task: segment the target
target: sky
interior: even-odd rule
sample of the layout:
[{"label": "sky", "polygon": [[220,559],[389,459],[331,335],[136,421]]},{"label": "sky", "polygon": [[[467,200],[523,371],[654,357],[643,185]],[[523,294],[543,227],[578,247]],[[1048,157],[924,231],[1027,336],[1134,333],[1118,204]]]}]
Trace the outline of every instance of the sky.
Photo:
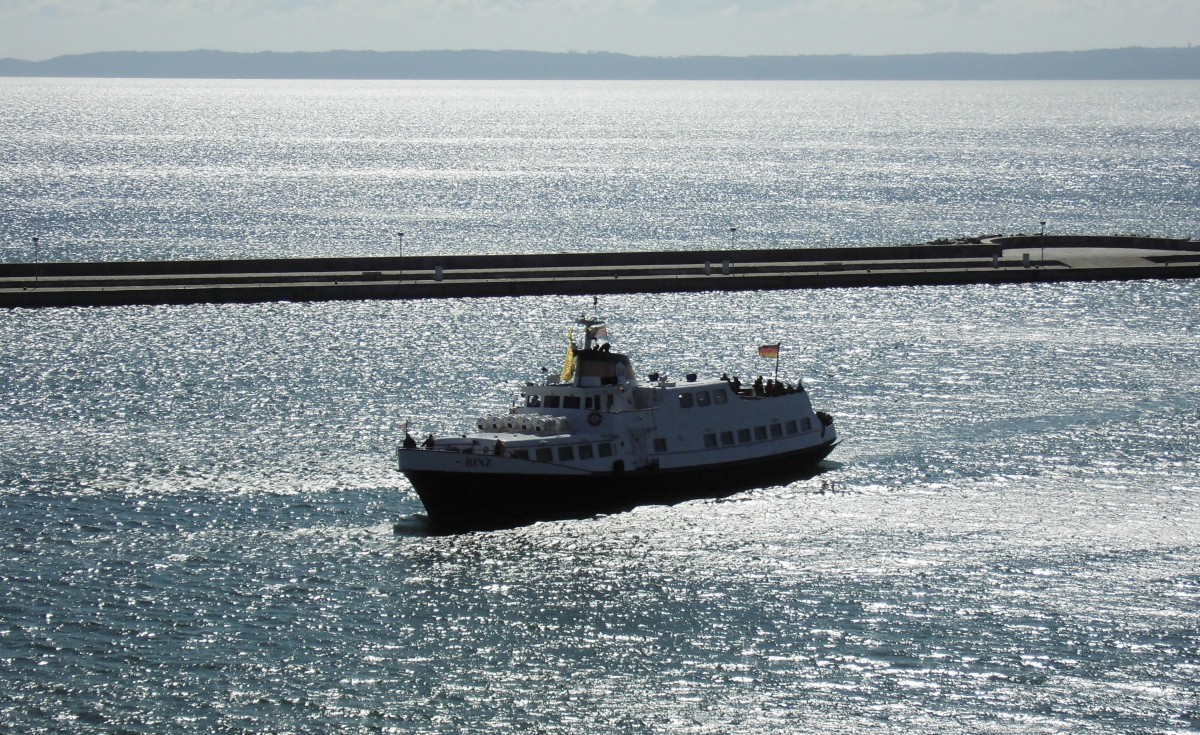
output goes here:
[{"label": "sky", "polygon": [[210,49],[228,51],[424,50],[465,49],[614,52],[645,56],[854,54],[869,55],[962,51],[997,53],[1108,48],[1185,46],[1200,42],[1200,0],[258,0],[0,0],[0,57],[40,60],[62,55],[100,51],[160,51]]}]

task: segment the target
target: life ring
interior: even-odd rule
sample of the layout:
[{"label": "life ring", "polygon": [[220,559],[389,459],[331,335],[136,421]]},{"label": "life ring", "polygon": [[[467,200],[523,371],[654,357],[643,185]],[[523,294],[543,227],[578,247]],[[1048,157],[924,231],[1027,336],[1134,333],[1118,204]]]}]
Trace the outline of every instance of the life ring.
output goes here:
[{"label": "life ring", "polygon": [[595,427],[599,426],[602,422],[602,415],[597,411],[592,411],[588,416],[588,422],[590,426]]}]

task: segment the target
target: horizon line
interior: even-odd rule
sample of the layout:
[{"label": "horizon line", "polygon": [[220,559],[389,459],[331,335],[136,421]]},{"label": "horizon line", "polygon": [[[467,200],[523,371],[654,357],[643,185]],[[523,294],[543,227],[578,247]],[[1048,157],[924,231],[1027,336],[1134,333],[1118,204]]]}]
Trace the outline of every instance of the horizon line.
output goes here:
[{"label": "horizon line", "polygon": [[1196,48],[1191,42],[1184,46],[1153,46],[1135,45],[1078,49],[1060,49],[1037,51],[981,51],[965,50],[881,53],[844,52],[834,53],[773,53],[737,55],[713,53],[663,55],[641,54],[591,49],[585,50],[550,51],[515,48],[498,49],[464,48],[393,49],[389,50],[338,48],[318,50],[296,50],[284,51],[269,49],[250,51],[233,51],[216,48],[198,48],[169,50],[119,49],[85,51],[61,54],[38,60],[7,56],[0,59],[36,64],[67,58],[115,54],[176,54],[213,53],[250,56],[275,54],[285,55],[352,53],[375,54],[472,53],[564,55],[604,55],[643,59],[748,59],[771,58],[840,58],[844,57],[867,58],[952,55],[1005,56],[1088,53],[1135,50],[1187,50]]}]

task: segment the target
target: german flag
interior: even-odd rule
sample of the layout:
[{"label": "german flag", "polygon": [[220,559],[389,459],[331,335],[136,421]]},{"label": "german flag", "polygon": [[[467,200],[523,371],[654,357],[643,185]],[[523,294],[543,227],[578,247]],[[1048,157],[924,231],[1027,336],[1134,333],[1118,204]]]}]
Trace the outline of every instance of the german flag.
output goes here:
[{"label": "german flag", "polygon": [[761,358],[774,359],[779,359],[780,343],[772,345],[761,345],[759,348],[759,355]]}]

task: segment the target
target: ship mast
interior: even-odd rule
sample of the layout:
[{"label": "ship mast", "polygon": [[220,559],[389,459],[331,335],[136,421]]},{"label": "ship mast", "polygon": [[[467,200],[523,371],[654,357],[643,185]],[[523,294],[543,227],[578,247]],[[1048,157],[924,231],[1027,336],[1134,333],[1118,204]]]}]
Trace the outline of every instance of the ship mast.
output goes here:
[{"label": "ship mast", "polygon": [[[597,333],[601,331],[596,327],[603,327],[605,321],[596,317],[588,318],[585,313],[580,315],[576,322],[578,325],[583,326],[585,331],[584,350],[590,350],[598,338]],[[598,297],[593,296],[593,307],[594,311],[598,309]]]},{"label": "ship mast", "polygon": [[584,350],[590,350],[597,339],[594,334],[596,326],[602,324],[602,320],[591,318],[581,315],[576,321],[577,324],[584,327],[585,333]]}]

